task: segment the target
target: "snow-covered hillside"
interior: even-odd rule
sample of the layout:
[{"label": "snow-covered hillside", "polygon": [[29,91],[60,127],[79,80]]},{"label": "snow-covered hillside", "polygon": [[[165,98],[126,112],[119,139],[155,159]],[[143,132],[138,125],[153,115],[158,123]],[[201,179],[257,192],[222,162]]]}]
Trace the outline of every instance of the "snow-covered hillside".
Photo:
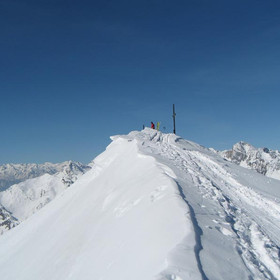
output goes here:
[{"label": "snow-covered hillside", "polygon": [[0,205],[0,235],[4,233],[4,232],[9,230],[13,228],[19,224],[20,223],[17,218],[14,217],[11,212],[8,211],[4,206]]},{"label": "snow-covered hillside", "polygon": [[57,163],[56,164],[47,162],[43,164],[8,164],[0,165],[0,191],[6,190],[9,186],[25,181],[25,180],[41,176],[45,174],[51,174],[49,175],[55,174],[64,170],[68,168],[68,170],[71,165],[75,166],[75,169],[88,170],[88,166],[86,166],[78,162],[66,161],[67,162]]},{"label": "snow-covered hillside", "polygon": [[224,158],[242,166],[248,168],[253,169],[260,173],[269,177],[274,178],[280,180],[280,153],[278,150],[274,151],[267,148],[256,148],[250,144],[242,141],[235,144],[231,150],[227,150],[218,152]]},{"label": "snow-covered hillside", "polygon": [[[26,219],[43,207],[77,180],[77,179],[91,168],[81,164],[70,161],[60,164],[52,165],[48,163],[42,166],[38,172],[48,171],[52,173],[56,170],[62,170],[54,174],[47,173],[35,178],[26,180],[20,183],[12,185],[4,191],[0,192],[0,235],[10,229],[17,225],[22,221]],[[28,176],[35,175],[35,173],[29,173],[35,165],[31,164],[28,173],[26,170],[26,165],[17,165],[16,174],[22,179]],[[10,181],[13,180],[11,175],[16,173],[12,172],[9,172]],[[57,167],[52,169],[47,168],[51,165]]]},{"label": "snow-covered hillside", "polygon": [[148,128],[140,132],[135,131],[123,136],[115,136],[105,152],[96,158],[92,169],[82,176],[69,188],[30,218],[0,237],[0,264],[1,280],[15,279],[20,280],[38,279],[43,280],[69,279],[74,280],[86,279],[107,280],[119,279],[126,280],[171,280],[268,279],[280,279],[279,249],[280,245],[280,186],[278,181],[241,167],[225,160],[215,153],[194,143],[171,134],[164,134]]}]

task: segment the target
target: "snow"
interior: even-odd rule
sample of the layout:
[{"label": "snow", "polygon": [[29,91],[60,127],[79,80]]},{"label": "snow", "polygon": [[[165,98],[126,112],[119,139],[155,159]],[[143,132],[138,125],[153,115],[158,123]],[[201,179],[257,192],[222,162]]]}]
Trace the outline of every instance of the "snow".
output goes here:
[{"label": "snow", "polygon": [[59,193],[60,193],[66,189],[66,187],[63,183],[61,174],[57,175],[52,175],[46,174],[36,178],[30,179],[18,184],[12,186],[5,191],[0,192],[0,204],[6,208],[9,212],[13,213],[13,216],[20,220],[24,220],[31,216],[34,213],[45,205],[55,197]]},{"label": "snow", "polygon": [[[53,167],[52,171],[61,169],[61,172],[57,172],[54,174],[47,173],[41,176],[26,180],[18,184],[15,184],[0,192],[0,234],[1,234],[18,224],[32,215],[43,207],[72,184],[83,174],[88,170],[92,168],[85,166],[79,163],[71,162],[72,161],[59,164],[51,164],[49,163],[38,166],[34,164],[24,165],[19,164],[17,165],[6,165],[6,174],[12,182],[14,178],[10,175],[14,174],[17,179],[22,178],[20,179],[35,175],[41,172],[51,171],[50,167]],[[32,170],[36,170],[36,172],[31,172]],[[5,169],[3,165],[1,169]]]},{"label": "snow", "polygon": [[0,264],[1,280],[15,279],[24,280],[36,279],[45,280],[55,279],[140,280],[235,279],[280,279],[279,247],[280,243],[280,184],[278,180],[272,179],[227,161],[214,152],[190,141],[185,140],[173,134],[165,134],[148,128],[140,132],[135,130],[127,135],[114,136],[111,143],[104,152],[95,159],[90,170],[43,208],[16,227],[0,237]]}]

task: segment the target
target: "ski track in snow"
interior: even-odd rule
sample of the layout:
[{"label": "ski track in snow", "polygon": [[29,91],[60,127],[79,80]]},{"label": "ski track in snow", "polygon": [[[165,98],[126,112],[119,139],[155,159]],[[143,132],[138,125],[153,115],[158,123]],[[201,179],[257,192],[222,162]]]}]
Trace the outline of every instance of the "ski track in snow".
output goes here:
[{"label": "ski track in snow", "polygon": [[[170,139],[170,135],[164,135],[156,132],[148,141],[141,139],[141,146],[145,146],[145,151],[151,151],[150,156],[158,155],[157,159],[163,158],[168,161],[172,161],[173,165],[187,176],[191,176],[194,186],[196,186],[203,199],[215,201],[216,205],[219,210],[219,221],[213,220],[217,225],[216,229],[220,231],[222,234],[236,237],[236,249],[250,273],[249,279],[279,279],[280,275],[280,247],[271,240],[265,228],[257,218],[252,216],[243,209],[242,205],[248,204],[267,214],[266,216],[271,216],[276,219],[280,220],[280,206],[275,202],[260,195],[252,189],[237,182],[226,169],[214,162],[211,158],[200,152],[192,149],[180,148],[172,143],[173,139]],[[202,231],[199,225],[193,205],[193,201],[187,199],[187,187],[177,182],[179,191],[182,198],[189,206],[193,225],[196,233],[196,246],[195,251],[197,260],[197,264],[203,280],[208,279],[203,269],[203,265],[200,259],[200,253],[203,248],[201,242]],[[165,279],[181,279],[178,275],[167,275]],[[222,225],[230,225],[230,231]],[[175,141],[181,140],[178,137]]]}]

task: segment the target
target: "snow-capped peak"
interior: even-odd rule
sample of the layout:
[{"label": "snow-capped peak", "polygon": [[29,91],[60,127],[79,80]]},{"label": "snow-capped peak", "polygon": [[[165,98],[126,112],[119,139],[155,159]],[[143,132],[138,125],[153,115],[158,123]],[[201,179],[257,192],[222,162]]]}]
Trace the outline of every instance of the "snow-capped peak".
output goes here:
[{"label": "snow-capped peak", "polygon": [[275,179],[280,179],[280,152],[276,150],[276,151],[271,150],[267,148],[256,148],[250,144],[242,141],[233,145],[232,149],[224,151],[218,153],[226,159],[235,163],[243,167],[253,169],[262,174]]}]

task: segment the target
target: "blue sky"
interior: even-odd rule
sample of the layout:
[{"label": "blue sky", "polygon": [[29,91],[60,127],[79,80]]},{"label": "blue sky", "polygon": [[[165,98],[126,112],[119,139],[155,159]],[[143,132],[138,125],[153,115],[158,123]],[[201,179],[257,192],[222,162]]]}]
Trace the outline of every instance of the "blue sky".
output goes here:
[{"label": "blue sky", "polygon": [[149,126],[151,121],[160,121],[164,132],[172,132],[172,103],[176,105],[178,135],[208,147],[227,149],[240,140],[246,141],[258,147],[280,149],[279,105],[280,101],[280,2],[275,0],[269,1],[221,1],[217,0],[140,1],[28,0],[1,0],[0,5],[0,58],[0,136],[0,163],[57,162],[71,159],[87,163],[106,148],[110,141],[109,136],[142,129],[143,124]]}]

